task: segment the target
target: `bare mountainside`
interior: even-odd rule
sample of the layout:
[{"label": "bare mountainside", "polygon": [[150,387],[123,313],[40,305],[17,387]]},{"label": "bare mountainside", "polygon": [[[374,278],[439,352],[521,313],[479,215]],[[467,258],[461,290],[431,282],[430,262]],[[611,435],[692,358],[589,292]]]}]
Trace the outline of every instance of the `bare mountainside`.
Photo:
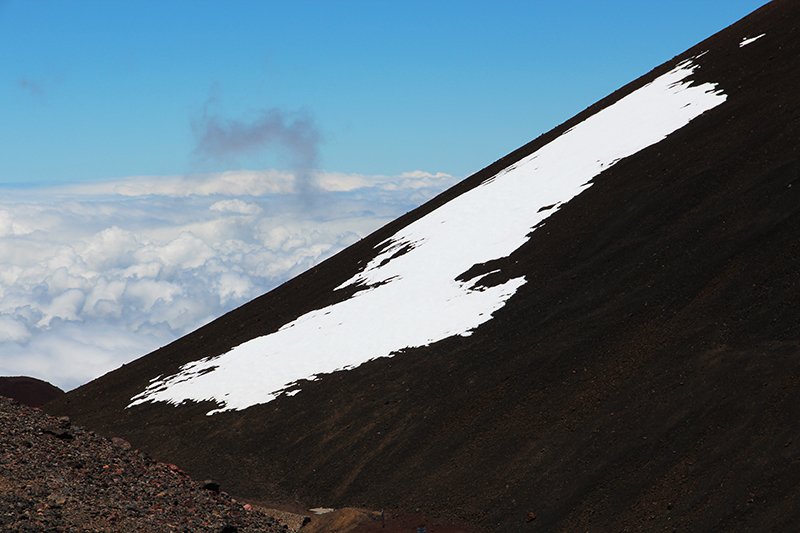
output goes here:
[{"label": "bare mountainside", "polygon": [[216,478],[236,497],[330,507],[359,507],[463,521],[495,531],[660,530],[724,531],[785,530],[800,522],[800,277],[800,3],[776,0],[616,92],[575,117],[304,274],[181,339],[65,395],[43,407],[101,433],[120,436],[158,460],[176,464],[197,479]]}]

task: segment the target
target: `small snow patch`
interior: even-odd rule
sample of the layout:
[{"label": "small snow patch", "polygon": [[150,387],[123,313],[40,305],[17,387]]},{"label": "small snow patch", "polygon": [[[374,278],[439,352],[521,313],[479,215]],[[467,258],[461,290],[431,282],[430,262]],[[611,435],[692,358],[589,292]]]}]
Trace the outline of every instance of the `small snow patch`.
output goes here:
[{"label": "small snow patch", "polygon": [[753,42],[767,34],[763,33],[755,37],[743,39],[739,44],[740,48],[752,43]]}]

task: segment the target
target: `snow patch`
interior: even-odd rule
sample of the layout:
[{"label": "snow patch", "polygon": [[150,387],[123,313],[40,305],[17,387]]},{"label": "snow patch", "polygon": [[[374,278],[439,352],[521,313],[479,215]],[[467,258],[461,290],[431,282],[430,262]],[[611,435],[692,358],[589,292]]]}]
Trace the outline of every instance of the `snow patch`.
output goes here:
[{"label": "snow patch", "polygon": [[757,40],[766,35],[767,34],[763,33],[755,37],[743,39],[739,44],[740,48],[752,43],[753,42]]},{"label": "snow patch", "polygon": [[207,414],[243,409],[300,389],[300,381],[390,355],[405,348],[424,346],[452,336],[467,336],[488,320],[526,281],[521,276],[491,287],[474,285],[483,274],[467,280],[457,278],[473,266],[508,256],[529,239],[531,231],[556,210],[538,208],[563,204],[588,188],[599,173],[621,160],[659,141],[704,112],[723,103],[727,97],[711,83],[693,85],[688,78],[697,67],[688,59],[657,79],[583,121],[547,145],[403,229],[379,245],[380,253],[359,273],[336,289],[365,286],[346,301],[307,313],[270,334],[247,341],[224,354],[188,363],[176,374],[153,381],[144,391],[133,397],[129,407],[156,400],[176,405],[188,400],[216,402],[220,407]]}]

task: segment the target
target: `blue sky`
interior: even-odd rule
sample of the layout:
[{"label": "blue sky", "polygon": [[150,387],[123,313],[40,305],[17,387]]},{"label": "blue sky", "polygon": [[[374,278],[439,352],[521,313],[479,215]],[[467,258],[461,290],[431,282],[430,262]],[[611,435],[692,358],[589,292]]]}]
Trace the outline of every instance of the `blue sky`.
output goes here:
[{"label": "blue sky", "polygon": [[759,7],[763,0],[533,1],[210,2],[0,0],[0,374],[37,376],[68,390],[164,345],[273,288],[332,255]]},{"label": "blue sky", "polygon": [[304,163],[335,172],[394,175],[415,170],[467,176],[544,132],[623,85],[766,3],[762,0],[534,1],[295,1],[289,2],[251,1],[6,1],[0,4],[0,124],[0,183],[58,182],[143,175],[167,175],[240,169],[292,168],[298,164],[280,143],[263,142],[210,154],[198,149],[209,117],[224,127],[251,126],[270,112],[289,128],[298,121],[314,131],[312,158]]}]

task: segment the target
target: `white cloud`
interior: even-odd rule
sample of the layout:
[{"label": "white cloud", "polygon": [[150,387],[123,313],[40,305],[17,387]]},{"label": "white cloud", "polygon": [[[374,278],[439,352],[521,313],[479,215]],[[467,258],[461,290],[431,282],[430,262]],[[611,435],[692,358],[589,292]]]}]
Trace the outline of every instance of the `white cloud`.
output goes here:
[{"label": "white cloud", "polygon": [[287,171],[273,170],[257,171],[242,170],[208,174],[167,176],[141,176],[112,180],[88,181],[75,185],[66,186],[62,189],[71,193],[93,195],[144,196],[152,195],[174,197],[222,195],[227,196],[260,196],[268,194],[289,194],[295,192],[295,183],[293,174]]},{"label": "white cloud", "polygon": [[19,235],[24,235],[31,232],[29,228],[14,221],[11,214],[5,210],[0,210],[0,237]]},{"label": "white cloud", "polygon": [[306,270],[457,182],[450,175],[414,172],[392,177],[316,172],[319,185],[316,201],[304,202],[291,173],[280,171],[242,171],[202,175],[137,177],[26,190],[5,190],[0,205],[0,375],[34,375],[68,390],[162,346]]},{"label": "white cloud", "polygon": [[23,323],[8,315],[0,315],[0,343],[13,342],[15,343],[28,341],[31,336],[31,334]]},{"label": "white cloud", "polygon": [[256,215],[262,212],[262,209],[255,204],[249,204],[239,199],[235,199],[231,200],[223,200],[215,203],[210,206],[211,210],[215,211],[235,213],[246,215]]}]

